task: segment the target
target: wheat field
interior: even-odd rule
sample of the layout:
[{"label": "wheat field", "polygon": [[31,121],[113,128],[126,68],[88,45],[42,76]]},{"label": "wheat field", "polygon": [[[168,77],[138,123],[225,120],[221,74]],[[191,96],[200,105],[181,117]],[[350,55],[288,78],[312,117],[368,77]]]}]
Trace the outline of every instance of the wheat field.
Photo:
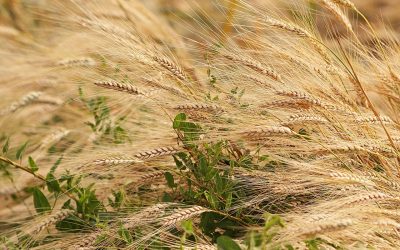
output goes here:
[{"label": "wheat field", "polygon": [[1,0],[0,16],[0,249],[180,249],[184,250],[355,249],[400,249],[400,58],[398,1],[302,0],[53,0]]}]

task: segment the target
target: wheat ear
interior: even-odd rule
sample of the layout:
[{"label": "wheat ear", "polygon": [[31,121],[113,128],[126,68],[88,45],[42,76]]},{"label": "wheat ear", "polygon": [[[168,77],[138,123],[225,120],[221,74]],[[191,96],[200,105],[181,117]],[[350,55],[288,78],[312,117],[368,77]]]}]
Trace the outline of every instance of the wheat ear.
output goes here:
[{"label": "wheat ear", "polygon": [[320,43],[317,39],[306,30],[294,24],[285,22],[268,17],[263,20],[267,23],[267,24],[280,29],[293,33],[300,37],[305,38],[310,41],[310,42],[316,50],[321,56],[328,64],[331,64],[331,60],[326,50]]},{"label": "wheat ear", "polygon": [[138,153],[133,156],[137,158],[143,160],[149,159],[162,156],[171,155],[179,152],[180,150],[177,148],[172,146],[169,146],[165,147],[157,148],[155,149]]},{"label": "wheat ear", "polygon": [[393,122],[389,117],[385,116],[379,116],[379,118],[375,116],[372,116],[368,117],[360,117],[355,120],[358,123],[367,123],[376,124],[380,124],[380,121],[382,121],[382,123],[389,124],[393,123]]},{"label": "wheat ear", "polygon": [[135,159],[129,158],[124,158],[114,157],[112,158],[108,158],[98,159],[88,164],[89,165],[93,164],[94,165],[115,165],[128,164],[132,164],[137,163],[142,161],[138,161],[135,157]]},{"label": "wheat ear", "polygon": [[30,92],[24,96],[18,101],[12,103],[9,107],[2,110],[0,110],[0,116],[15,112],[16,111],[21,108],[26,106],[30,104],[39,98],[43,93],[38,91],[33,91],[31,92]]},{"label": "wheat ear", "polygon": [[96,62],[91,58],[86,57],[82,57],[80,58],[68,59],[64,59],[57,62],[56,64],[59,66],[67,67],[78,66],[92,66],[96,65]]},{"label": "wheat ear", "polygon": [[288,126],[288,125],[300,123],[300,124],[305,123],[326,123],[328,122],[325,118],[317,116],[309,115],[292,115],[288,121],[281,124],[284,126]]},{"label": "wheat ear", "polygon": [[159,217],[169,205],[170,204],[157,204],[148,207],[131,217],[126,219],[128,221],[124,223],[124,227],[127,229],[131,229],[140,225],[144,218],[150,218]]},{"label": "wheat ear", "polygon": [[89,250],[96,249],[92,247],[96,241],[99,235],[101,235],[101,232],[97,231],[94,232],[87,235],[78,240],[80,241],[70,247],[69,250]]},{"label": "wheat ear", "polygon": [[337,4],[342,6],[351,8],[356,9],[355,5],[354,4],[354,3],[349,0],[330,0],[333,2]]},{"label": "wheat ear", "polygon": [[153,60],[157,62],[163,67],[169,71],[179,79],[181,80],[185,80],[186,79],[186,75],[181,68],[166,58],[162,58],[154,55]]},{"label": "wheat ear", "polygon": [[60,221],[64,219],[73,213],[75,212],[72,210],[67,209],[63,209],[51,215],[42,221],[37,225],[33,229],[31,234],[34,235],[39,233],[46,228],[50,227],[50,226],[55,224]]},{"label": "wheat ear", "polygon": [[204,104],[182,104],[174,107],[174,109],[180,110],[195,111],[199,110],[204,111],[214,112],[218,112],[223,110],[220,106],[213,104],[214,105]]},{"label": "wheat ear", "polygon": [[393,198],[393,197],[387,194],[380,192],[375,192],[373,193],[366,194],[364,195],[359,195],[354,197],[347,202],[344,203],[344,205],[353,205],[364,202],[371,201],[375,201],[388,199]]},{"label": "wheat ear", "polygon": [[336,3],[335,3],[330,0],[320,0],[320,1],[330,12],[334,14],[339,21],[342,22],[347,29],[349,31],[353,32],[353,29],[351,24],[349,20],[345,14],[343,12],[337,5]]},{"label": "wheat ear", "polygon": [[127,84],[120,83],[115,81],[110,80],[108,81],[100,81],[93,83],[96,85],[104,88],[111,89],[122,92],[125,92],[134,95],[145,95],[135,87],[131,85]]},{"label": "wheat ear", "polygon": [[315,224],[311,225],[311,227],[310,229],[303,232],[303,234],[308,235],[313,235],[320,234],[328,232],[341,230],[346,228],[354,224],[354,222],[350,219],[341,219],[343,220],[338,220],[336,221],[323,223]]},{"label": "wheat ear", "polygon": [[262,64],[254,60],[250,59],[242,58],[242,57],[230,54],[224,54],[224,57],[232,61],[241,63],[257,72],[258,72],[275,80],[279,82],[282,82],[282,78],[275,70],[270,67],[263,66]]},{"label": "wheat ear", "polygon": [[173,214],[164,218],[163,217],[162,224],[164,226],[171,226],[176,224],[176,223],[187,219],[203,213],[204,212],[209,211],[209,209],[199,206],[194,206],[194,207],[183,209],[176,210],[174,214]]},{"label": "wheat ear", "polygon": [[260,128],[253,130],[243,132],[243,134],[251,139],[259,139],[273,135],[277,134],[286,135],[294,134],[294,133],[290,128],[282,126],[272,126],[270,127],[266,127]]}]

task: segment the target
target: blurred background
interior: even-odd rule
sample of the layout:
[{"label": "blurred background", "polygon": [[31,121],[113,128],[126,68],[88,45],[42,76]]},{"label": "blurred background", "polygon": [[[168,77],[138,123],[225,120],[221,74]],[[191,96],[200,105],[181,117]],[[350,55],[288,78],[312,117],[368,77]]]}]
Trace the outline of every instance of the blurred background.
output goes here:
[{"label": "blurred background", "polygon": [[[314,10],[314,14],[316,25],[321,33],[329,37],[342,35],[345,31],[343,27],[335,22],[332,17],[330,24],[318,17],[322,14],[330,15],[315,4],[315,0],[204,0],[200,1],[196,0],[99,0],[116,5],[115,9],[103,10],[103,14],[113,18],[118,18],[118,14],[124,16],[118,8],[118,1],[130,2],[139,1],[154,13],[166,19],[175,29],[180,29],[179,23],[186,22],[192,22],[193,27],[204,25],[208,23],[219,24],[219,28],[226,30],[224,26],[228,22],[240,22],[240,17],[241,7],[249,3],[260,6],[260,10],[263,8],[274,8],[276,12],[291,15],[292,5],[304,5],[310,7]],[[46,7],[46,1],[61,1],[59,0],[0,0],[0,35],[12,35],[16,33],[32,33],[36,27],[41,25],[44,14],[37,9],[43,11]],[[394,31],[397,37],[400,30],[400,0],[353,0],[358,9],[366,16],[375,27],[380,38],[384,39],[389,31]],[[348,15],[354,24],[364,21],[358,16],[347,9]],[[357,25],[354,26],[362,41],[364,29]],[[193,34],[193,31],[178,30],[180,34],[189,36]],[[326,30],[330,30],[330,34],[325,34]],[[328,24],[330,29],[325,28]]]}]

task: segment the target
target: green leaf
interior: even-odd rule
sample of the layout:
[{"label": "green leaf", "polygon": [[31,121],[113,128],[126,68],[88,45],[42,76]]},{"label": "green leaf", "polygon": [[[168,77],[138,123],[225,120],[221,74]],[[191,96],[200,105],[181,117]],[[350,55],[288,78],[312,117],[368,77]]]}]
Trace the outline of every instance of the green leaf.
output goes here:
[{"label": "green leaf", "polygon": [[118,233],[123,240],[128,244],[131,244],[133,241],[132,234],[131,236],[130,232],[121,225],[119,231],[118,229]]},{"label": "green leaf", "polygon": [[209,202],[213,209],[218,209],[218,205],[219,203],[218,199],[214,194],[207,191],[205,191],[204,194],[208,202]]},{"label": "green leaf", "polygon": [[170,194],[169,194],[165,192],[164,193],[162,199],[163,202],[172,202],[173,200]]},{"label": "green leaf", "polygon": [[33,173],[35,173],[39,169],[35,162],[31,156],[30,155],[28,159],[30,167]]},{"label": "green leaf", "polygon": [[22,157],[22,155],[25,150],[28,143],[28,141],[26,142],[17,150],[16,155],[16,157],[19,161]]},{"label": "green leaf", "polygon": [[232,192],[228,192],[225,205],[225,209],[229,209],[231,207],[233,198],[233,194]]},{"label": "green leaf", "polygon": [[229,237],[227,236],[221,236],[217,238],[217,244],[218,250],[241,250],[241,249],[238,244]]},{"label": "green leaf", "polygon": [[9,137],[8,137],[2,149],[3,154],[6,154],[8,152],[9,146]]},{"label": "green leaf", "polygon": [[305,241],[306,245],[309,250],[319,250],[319,243],[317,239],[311,239],[313,240],[309,240]]},{"label": "green leaf", "polygon": [[268,214],[268,213],[264,215],[264,216],[266,220],[264,228],[265,231],[267,231],[273,227],[279,225],[277,226],[283,227],[284,225],[280,216],[276,215]]},{"label": "green leaf", "polygon": [[295,249],[292,245],[288,244],[284,246],[287,248],[285,249],[290,250],[295,250]]},{"label": "green leaf", "polygon": [[38,213],[40,213],[51,210],[51,207],[45,195],[41,192],[39,188],[35,187],[34,189],[33,187],[33,195],[34,205],[37,212]]},{"label": "green leaf", "polygon": [[181,122],[186,121],[186,114],[182,113],[181,113],[177,115],[176,116],[174,119],[173,124],[173,128],[176,129],[180,129],[181,125]]},{"label": "green leaf", "polygon": [[174,184],[174,179],[173,175],[169,172],[165,172],[165,178],[169,187],[172,188],[176,187],[175,182]]},{"label": "green leaf", "polygon": [[53,174],[54,173],[49,172],[46,177],[46,181],[47,187],[49,192],[53,193],[54,192],[58,193],[61,192],[61,189],[58,181]]}]

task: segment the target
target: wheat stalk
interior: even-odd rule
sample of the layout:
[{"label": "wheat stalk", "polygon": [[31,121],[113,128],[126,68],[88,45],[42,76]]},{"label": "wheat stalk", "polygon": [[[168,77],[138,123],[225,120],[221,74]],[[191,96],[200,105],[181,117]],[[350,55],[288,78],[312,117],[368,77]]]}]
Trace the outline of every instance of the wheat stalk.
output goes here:
[{"label": "wheat stalk", "polygon": [[360,117],[355,120],[358,123],[367,123],[376,124],[380,124],[380,120],[381,121],[386,124],[390,124],[394,122],[388,117],[386,116],[380,116],[379,118],[375,116],[371,116],[369,117]]},{"label": "wheat stalk", "polygon": [[110,80],[108,81],[100,81],[93,83],[96,85],[104,88],[111,89],[122,92],[125,92],[134,95],[144,95],[144,93],[140,91],[135,87],[131,85],[117,82],[115,81]]},{"label": "wheat stalk", "polygon": [[338,6],[331,0],[319,0],[325,7],[335,15],[340,22],[342,22],[347,29],[348,31],[353,32],[353,29],[351,24],[349,20]]},{"label": "wheat stalk", "polygon": [[83,57],[79,58],[70,58],[61,60],[56,63],[56,65],[65,67],[80,66],[92,66],[96,65],[96,63],[92,58],[86,57]]},{"label": "wheat stalk", "polygon": [[290,128],[282,126],[272,126],[270,127],[264,127],[253,130],[243,132],[244,135],[252,139],[259,139],[265,137],[267,137],[273,135],[290,135],[295,133],[290,129]]},{"label": "wheat stalk", "polygon": [[362,195],[358,195],[354,197],[353,197],[348,201],[343,204],[344,205],[357,205],[355,204],[371,201],[376,201],[389,199],[393,198],[393,197],[387,194],[380,192],[373,192],[375,193],[370,193]]},{"label": "wheat stalk", "polygon": [[199,244],[197,244],[193,247],[185,247],[182,249],[187,250],[217,250],[217,247],[213,245]]},{"label": "wheat stalk", "polygon": [[185,99],[187,99],[187,96],[180,90],[174,87],[172,87],[155,80],[146,78],[142,78],[146,83],[154,87],[163,89],[176,95]]},{"label": "wheat stalk", "polygon": [[334,231],[342,230],[354,224],[353,220],[349,219],[340,219],[342,220],[337,220],[332,222],[328,222],[310,225],[310,229],[304,231],[303,234],[306,235],[310,236],[312,235],[321,234]]},{"label": "wheat stalk", "polygon": [[224,54],[224,57],[232,61],[241,63],[257,72],[258,72],[275,80],[279,82],[282,82],[282,78],[275,70],[270,67],[263,66],[262,64],[254,60],[250,59],[242,58],[242,57],[231,54]]},{"label": "wheat stalk", "polygon": [[323,104],[322,101],[320,99],[314,98],[303,92],[295,91],[288,91],[282,90],[280,91],[276,91],[276,94],[279,95],[292,97],[294,98],[301,99],[314,105],[321,106],[322,108]]},{"label": "wheat stalk", "polygon": [[347,7],[354,9],[356,9],[355,5],[354,4],[354,3],[349,0],[330,0],[333,2],[339,5]]},{"label": "wheat stalk", "polygon": [[39,233],[45,229],[51,226],[64,219],[75,212],[73,210],[65,209],[64,209],[50,215],[45,219],[38,224],[34,226],[34,227],[31,232],[32,235],[35,235]]},{"label": "wheat stalk", "polygon": [[302,115],[299,114],[295,115],[291,115],[289,120],[287,122],[283,122],[282,125],[283,126],[288,126],[292,124],[301,123],[326,123],[329,121],[325,119],[325,118],[317,116],[307,115],[308,114]]},{"label": "wheat stalk", "polygon": [[368,178],[368,177],[351,174],[346,173],[334,172],[329,174],[331,175],[330,176],[334,178],[344,180],[348,180],[354,182],[356,182],[372,186],[375,186],[375,183]]},{"label": "wheat stalk", "polygon": [[180,110],[195,111],[201,111],[218,112],[223,111],[223,110],[220,106],[213,104],[212,105],[208,104],[182,104],[174,107],[174,109]]},{"label": "wheat stalk", "polygon": [[111,158],[106,158],[94,160],[93,162],[89,163],[89,165],[93,164],[94,165],[116,165],[129,164],[133,164],[141,162],[137,158],[131,159],[133,158],[126,158],[115,157]]},{"label": "wheat stalk", "polygon": [[268,17],[263,20],[267,23],[267,24],[280,29],[293,33],[300,37],[305,38],[312,44],[317,51],[328,64],[331,64],[331,60],[326,50],[320,43],[317,39],[306,30],[296,25],[291,23],[287,23],[283,21],[277,20],[270,17]]},{"label": "wheat stalk", "polygon": [[95,232],[85,235],[79,239],[77,243],[68,248],[70,250],[77,250],[75,249],[82,250],[90,250],[95,249],[93,246],[97,239],[101,234],[101,232],[99,231],[95,231]]},{"label": "wheat stalk", "polygon": [[287,99],[285,100],[280,100],[274,101],[261,105],[261,107],[267,108],[273,106],[273,107],[286,108],[305,109],[309,109],[314,103],[315,102],[305,100],[295,99]]},{"label": "wheat stalk", "polygon": [[124,224],[124,228],[129,229],[135,228],[136,227],[142,224],[144,219],[153,218],[159,217],[169,205],[170,204],[155,204],[144,209],[138,213],[133,216],[126,218],[126,222]]},{"label": "wheat stalk", "polygon": [[165,226],[170,226],[174,225],[179,222],[190,218],[203,213],[209,211],[209,209],[199,206],[195,206],[193,207],[182,209],[176,210],[175,213],[162,219],[162,225]]},{"label": "wheat stalk", "polygon": [[153,60],[157,62],[163,67],[169,71],[180,80],[185,80],[186,78],[186,76],[182,69],[178,66],[166,58],[164,58],[157,56],[153,56]]},{"label": "wheat stalk", "polygon": [[178,153],[181,150],[173,146],[169,146],[165,147],[157,148],[155,149],[138,153],[133,156],[141,160],[145,160],[157,157],[170,155]]},{"label": "wheat stalk", "polygon": [[262,85],[263,86],[267,87],[271,87],[271,85],[267,82],[266,81],[261,79],[257,77],[252,75],[244,74],[243,76],[253,81]]},{"label": "wheat stalk", "polygon": [[38,91],[33,91],[31,92],[30,92],[24,96],[18,101],[14,102],[8,107],[0,111],[0,116],[6,115],[7,114],[12,113],[23,107],[24,107],[32,103],[40,97],[43,93]]}]

